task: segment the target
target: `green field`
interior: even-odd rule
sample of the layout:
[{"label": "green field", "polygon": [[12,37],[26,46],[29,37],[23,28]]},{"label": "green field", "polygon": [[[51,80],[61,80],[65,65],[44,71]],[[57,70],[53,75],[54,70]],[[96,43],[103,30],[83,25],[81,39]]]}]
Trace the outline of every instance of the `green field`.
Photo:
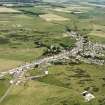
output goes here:
[{"label": "green field", "polygon": [[[66,46],[66,48],[72,48],[75,42],[75,40],[67,36],[66,37],[62,36],[66,33],[67,28],[75,30],[75,25],[78,32],[82,35],[88,35],[89,39],[94,42],[97,42],[105,44],[105,10],[101,8],[90,6],[84,8],[82,7],[86,5],[81,4],[78,8],[82,11],[86,11],[83,13],[75,13],[75,8],[71,9],[69,4],[61,4],[64,6],[57,7],[57,5],[45,4],[44,3],[45,7],[40,4],[31,7],[13,7],[11,8],[21,12],[17,13],[0,13],[0,71],[6,71],[10,69],[18,66],[27,62],[30,62],[41,57],[43,57],[46,50],[47,49],[52,46],[56,46],[61,47]],[[82,63],[76,64],[54,65],[48,68],[49,74],[48,76],[31,81],[27,81],[25,84],[21,84],[13,87],[11,91],[0,105],[105,105],[105,65],[102,66],[96,65],[85,64],[81,62]],[[42,19],[39,15],[47,14],[47,13],[56,15],[64,17],[70,19],[67,21],[53,21],[49,22]],[[92,88],[92,91],[96,98],[88,103],[84,102],[84,97],[80,94],[85,90],[90,88]],[[4,80],[0,79],[0,98],[1,98],[9,86],[9,81],[11,77],[5,77]],[[31,70],[26,74],[31,75],[37,75],[43,73],[40,71]],[[55,11],[56,8],[61,8],[65,10],[69,7],[70,12]],[[38,45],[40,42],[40,46]]]},{"label": "green field", "polygon": [[[105,90],[105,82],[104,78],[105,66],[100,66],[85,64],[80,64],[78,65],[62,65],[64,66],[59,65],[53,66],[49,68],[49,72],[50,74],[46,77],[36,80],[32,81],[28,81],[25,85],[21,84],[20,86],[15,86],[8,95],[3,102],[2,105],[12,105],[10,104],[19,105],[17,104],[24,105],[35,105],[35,103],[39,105],[77,105],[103,105],[105,104],[104,102],[105,94],[104,96]],[[93,93],[96,97],[94,100],[88,103],[85,103],[83,98],[81,94],[81,91],[82,93],[84,89],[89,89],[87,88],[91,88],[93,89]],[[34,71],[30,73],[35,75],[39,74],[37,73],[33,73],[36,71]],[[39,73],[40,74],[40,71]]]}]

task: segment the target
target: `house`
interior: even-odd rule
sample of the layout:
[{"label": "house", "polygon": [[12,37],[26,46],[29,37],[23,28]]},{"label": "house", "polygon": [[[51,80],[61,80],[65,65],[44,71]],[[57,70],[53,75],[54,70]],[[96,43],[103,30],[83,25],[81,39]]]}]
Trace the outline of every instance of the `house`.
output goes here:
[{"label": "house", "polygon": [[88,91],[84,91],[82,94],[85,100],[85,102],[88,102],[95,98],[95,96],[89,92]]}]

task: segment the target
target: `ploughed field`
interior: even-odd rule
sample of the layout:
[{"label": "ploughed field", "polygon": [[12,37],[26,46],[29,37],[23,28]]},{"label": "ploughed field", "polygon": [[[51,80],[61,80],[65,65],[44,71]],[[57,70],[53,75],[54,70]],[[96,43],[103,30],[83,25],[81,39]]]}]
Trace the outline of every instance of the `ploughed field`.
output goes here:
[{"label": "ploughed field", "polygon": [[[71,6],[68,4],[63,5],[63,7],[58,7],[56,4],[53,8],[51,4],[43,6],[39,4],[32,7],[13,7],[9,8],[5,7],[0,7],[0,71],[5,71],[18,66],[27,62],[29,62],[44,56],[45,51],[51,46],[55,46],[62,47],[72,48],[75,42],[76,41],[66,34],[67,28],[74,30],[76,25],[79,32],[83,35],[88,35],[90,39],[95,42],[104,43],[105,45],[105,39],[104,35],[105,35],[104,29],[105,27],[105,23],[104,19],[105,19],[104,9],[90,6],[76,5]],[[45,77],[34,80],[28,81],[24,84],[22,84],[13,87],[11,91],[0,105],[104,105],[105,103],[105,66],[101,66],[95,65],[85,64],[81,62],[80,64],[76,64],[54,65],[48,67],[49,75]],[[92,91],[96,98],[88,103],[84,102],[84,99],[81,94],[84,90],[85,89],[92,88]],[[6,79],[0,80],[0,98],[4,94],[10,85],[8,81],[12,78],[8,76],[4,78]],[[40,71],[36,70],[32,70],[26,75],[40,75]],[[75,10],[78,8],[78,11]]]}]

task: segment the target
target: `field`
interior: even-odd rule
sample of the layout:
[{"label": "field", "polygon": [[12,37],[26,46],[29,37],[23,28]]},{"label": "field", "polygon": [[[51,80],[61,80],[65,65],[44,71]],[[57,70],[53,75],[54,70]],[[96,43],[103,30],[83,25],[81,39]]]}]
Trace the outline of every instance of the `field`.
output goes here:
[{"label": "field", "polygon": [[[104,94],[105,90],[104,77],[105,68],[104,66],[100,66],[84,64],[79,64],[81,65],[67,65],[63,66],[59,65],[50,67],[49,70],[49,76],[36,80],[32,81],[28,81],[25,85],[21,84],[20,86],[15,86],[11,91],[5,100],[2,104],[3,105],[12,105],[10,104],[18,105],[17,102],[18,101],[20,105],[22,104],[23,105],[29,104],[34,105],[34,103],[37,103],[39,105],[61,105],[65,104],[69,105],[74,105],[78,103],[80,105],[99,105],[100,103],[103,105],[104,105],[104,100],[105,96]],[[96,97],[93,101],[88,103],[84,103],[84,100],[81,94],[84,89],[88,89],[86,88],[92,88],[93,90],[93,92]],[[34,70],[32,74],[35,72]]]},{"label": "field", "polygon": [[10,60],[0,59],[0,71],[6,71],[16,67],[22,64],[23,63],[18,61],[12,60]]},{"label": "field", "polygon": [[[88,35],[89,39],[94,42],[97,42],[105,44],[105,11],[103,8],[99,8],[91,5],[91,6],[84,4],[76,4],[36,4],[31,7],[14,7],[8,8],[4,7],[0,7],[0,71],[7,71],[22,64],[33,61],[36,59],[47,56],[43,54],[45,54],[46,50],[52,46],[59,48],[63,48],[63,47],[71,49],[75,42],[75,40],[70,37],[66,34],[67,29],[76,30],[82,35]],[[14,86],[4,100],[0,105],[105,105],[105,65],[101,66],[97,65],[86,64],[82,62],[78,64],[50,65],[52,66],[48,67],[49,75],[45,77],[34,80],[30,80],[17,86]],[[3,79],[4,80],[0,79],[0,99],[6,91],[10,85],[9,82],[12,78],[8,76]],[[84,98],[81,94],[84,90],[88,89],[92,89],[92,93],[94,94],[96,98],[88,103],[84,102]],[[26,75],[39,75],[42,73],[41,70],[33,69],[26,73]]]},{"label": "field", "polygon": [[52,9],[54,11],[60,12],[71,13],[84,13],[89,11],[93,9],[94,8],[92,8],[88,6],[74,5],[70,5],[64,8],[59,8],[61,7]]},{"label": "field", "polygon": [[104,29],[105,31],[105,26],[94,24],[93,25],[93,31],[89,34],[92,35],[100,37],[105,37],[105,33]]},{"label": "field", "polygon": [[47,21],[65,21],[69,19],[56,15],[52,14],[46,14],[44,15],[40,15],[41,18]]},{"label": "field", "polygon": [[19,11],[12,9],[12,8],[0,7],[0,13],[18,13]]}]

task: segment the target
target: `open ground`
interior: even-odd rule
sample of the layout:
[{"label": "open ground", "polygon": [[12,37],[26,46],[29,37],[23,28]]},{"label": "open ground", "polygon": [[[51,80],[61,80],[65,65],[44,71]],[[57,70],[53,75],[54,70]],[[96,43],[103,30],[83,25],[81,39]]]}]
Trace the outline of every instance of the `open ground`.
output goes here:
[{"label": "open ground", "polygon": [[18,13],[19,11],[11,8],[3,7],[0,6],[0,13]]},{"label": "open ground", "polygon": [[[5,71],[15,67],[21,64],[32,61],[41,57],[42,57],[46,50],[52,46],[58,46],[58,47],[62,45],[68,48],[72,48],[75,41],[66,34],[67,29],[75,30],[76,29],[83,35],[87,34],[92,41],[101,43],[105,44],[104,29],[105,31],[105,23],[104,18],[105,20],[104,10],[90,6],[85,8],[84,6],[74,6],[70,7],[71,5],[67,4],[66,7],[69,10],[65,10],[65,8],[62,8],[55,5],[54,9],[59,9],[56,11],[52,11],[52,6],[47,4],[43,6],[39,4],[32,7],[16,7],[12,8],[0,7],[0,64],[0,71]],[[105,94],[104,96],[105,90],[105,66],[94,65],[88,64],[82,62],[79,64],[68,64],[60,65],[60,64],[48,67],[49,75],[45,77],[34,80],[28,81],[19,85],[14,87],[10,92],[5,99],[0,105],[17,105],[17,101],[19,105],[77,105],[105,105]],[[81,94],[84,90],[84,89],[93,88],[93,94],[97,97],[89,103],[84,102],[84,99]],[[0,98],[5,93],[9,86],[9,80],[12,78],[8,76],[1,80],[0,81]],[[36,75],[40,74],[41,70],[38,71],[36,68],[34,70],[30,70],[26,76],[32,74]],[[72,8],[74,10],[87,11],[82,13],[76,14],[71,13]],[[17,14],[19,10],[22,14]],[[4,13],[2,12],[9,12],[9,14]],[[48,9],[44,8],[48,6]],[[70,10],[70,12],[67,11]]]}]

